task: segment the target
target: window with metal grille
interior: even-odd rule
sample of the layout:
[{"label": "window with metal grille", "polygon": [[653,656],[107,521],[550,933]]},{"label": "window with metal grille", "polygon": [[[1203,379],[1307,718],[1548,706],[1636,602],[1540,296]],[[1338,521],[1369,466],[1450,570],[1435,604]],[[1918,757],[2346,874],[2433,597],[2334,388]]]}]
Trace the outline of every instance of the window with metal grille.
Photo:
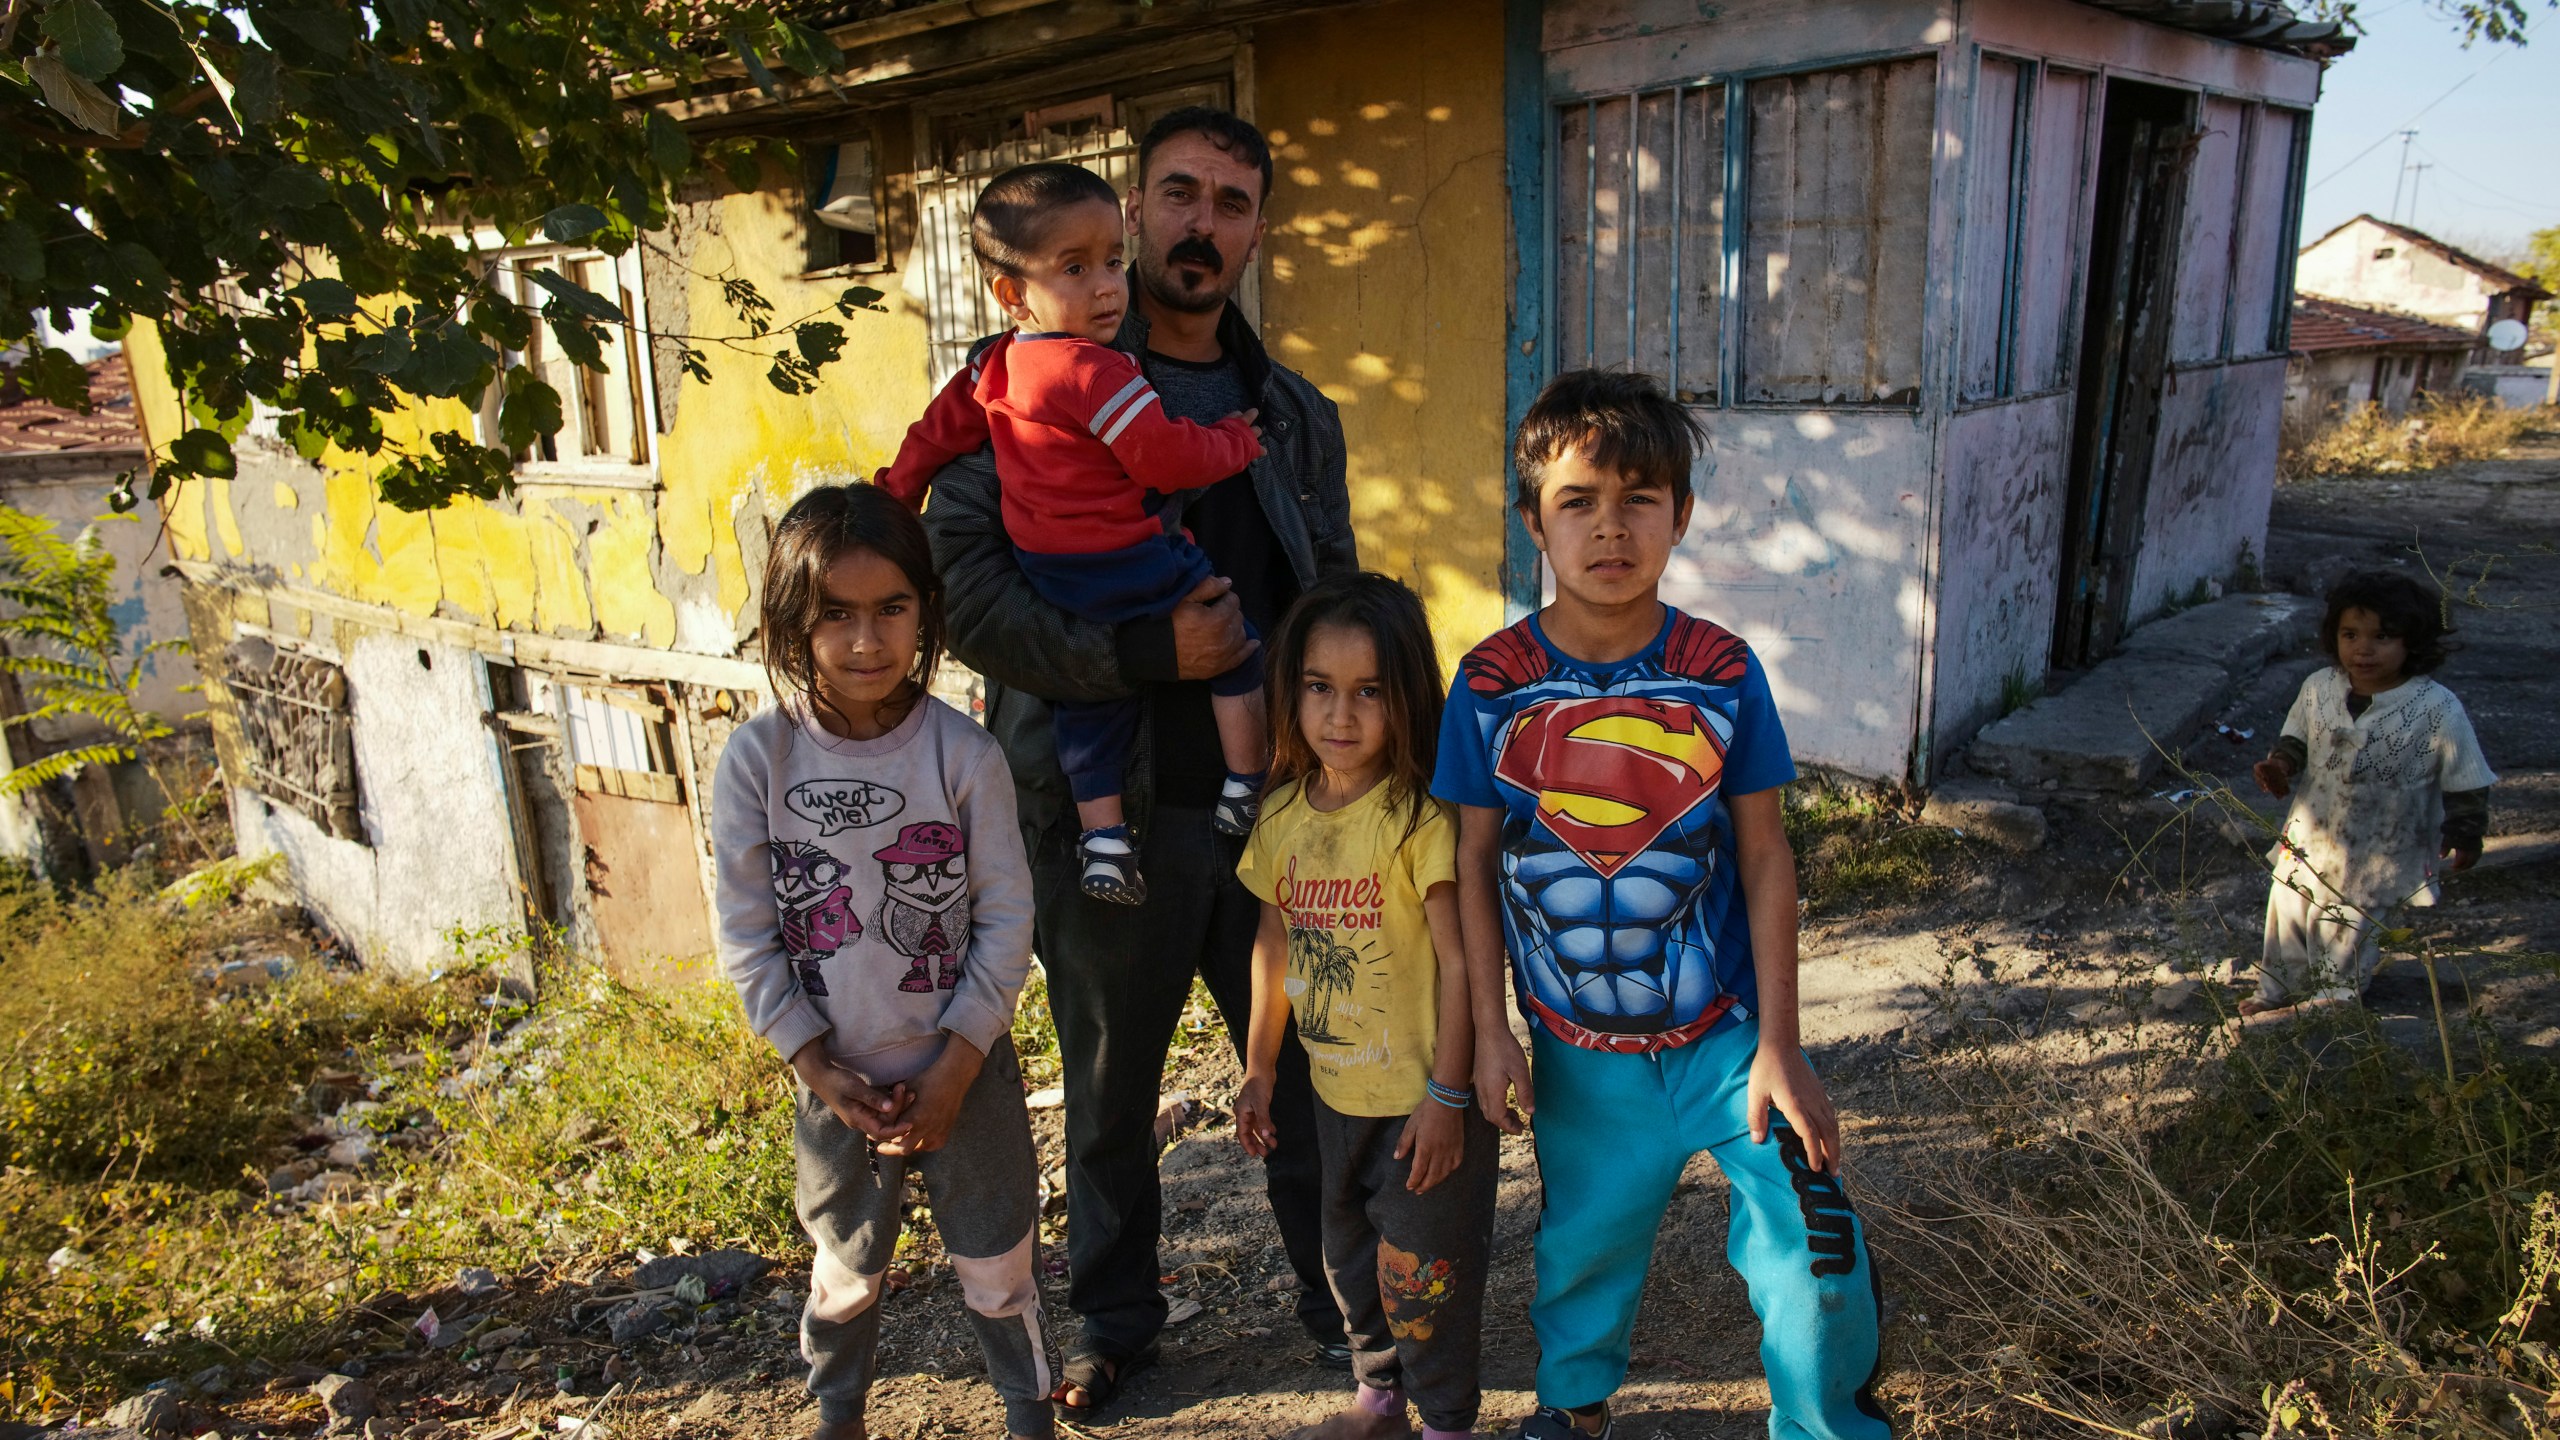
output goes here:
[{"label": "window with metal grille", "polygon": [[1745,118],[1738,394],[1743,402],[1916,406],[1922,374],[1924,295],[1933,155],[1936,61],[1925,56],[1849,68],[1752,80],[1745,89]]},{"label": "window with metal grille", "polygon": [[330,836],[361,843],[365,841],[353,754],[348,684],[343,668],[323,658],[282,647],[263,635],[245,634],[225,649],[218,680],[232,702],[248,764],[250,788],[296,811]]},{"label": "window with metal grille", "polygon": [[1721,85],[1699,85],[1577,101],[1558,109],[1555,156],[1555,301],[1558,368],[1617,368],[1655,375],[1687,403],[1714,404],[1721,393],[1722,309],[1725,258],[1726,88]]},{"label": "window with metal grille", "polygon": [[[919,220],[917,260],[925,293],[931,384],[936,390],[964,365],[972,343],[1010,324],[995,304],[974,261],[969,241],[969,218],[981,189],[998,174],[1022,164],[1055,159],[1086,166],[1123,191],[1134,181],[1138,140],[1155,120],[1175,109],[1198,104],[1229,108],[1232,86],[1225,77],[1212,77],[1183,83],[1143,82],[1109,92],[1071,96],[1029,107],[939,116],[925,122],[927,143],[916,179]],[[1238,295],[1250,315],[1251,274]]]}]

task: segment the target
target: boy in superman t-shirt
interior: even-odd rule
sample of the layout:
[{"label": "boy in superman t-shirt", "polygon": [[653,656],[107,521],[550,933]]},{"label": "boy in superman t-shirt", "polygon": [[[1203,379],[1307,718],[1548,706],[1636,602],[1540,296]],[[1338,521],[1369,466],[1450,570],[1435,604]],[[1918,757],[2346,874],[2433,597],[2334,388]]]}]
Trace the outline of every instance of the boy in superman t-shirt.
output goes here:
[{"label": "boy in superman t-shirt", "polygon": [[[1690,515],[1695,422],[1648,377],[1588,371],[1559,376],[1531,407],[1514,442],[1521,514],[1555,578],[1556,601],[1469,652],[1445,709],[1433,793],[1461,808],[1457,884],[1477,1027],[1477,1103],[1508,1132],[1531,1110],[1544,1199],[1530,1317],[1539,1342],[1538,1411],[1522,1424],[1522,1440],[1607,1436],[1658,1226],[1689,1156],[1708,1150],[1733,1185],[1728,1257],[1748,1283],[1773,1402],[1772,1435],[1871,1438],[1891,1433],[1870,1391],[1878,1362],[1878,1305],[1862,1228],[1836,1177],[1839,1124],[1798,1043],[1795,875],[1777,789],[1796,775],[1766,678],[1740,638],[1661,603],[1658,582]],[[1502,1012],[1506,952],[1536,1058],[1525,1058]]]}]

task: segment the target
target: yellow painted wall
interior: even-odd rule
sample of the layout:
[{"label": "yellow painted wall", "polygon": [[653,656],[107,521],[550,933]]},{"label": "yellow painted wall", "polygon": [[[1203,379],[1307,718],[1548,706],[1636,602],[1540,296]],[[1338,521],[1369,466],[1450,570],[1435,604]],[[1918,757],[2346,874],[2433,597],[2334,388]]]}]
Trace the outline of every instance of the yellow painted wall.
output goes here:
[{"label": "yellow painted wall", "polygon": [[1349,480],[1363,564],[1407,580],[1426,598],[1445,666],[1501,623],[1507,225],[1502,104],[1502,10],[1497,0],[1404,0],[1397,4],[1324,14],[1264,27],[1257,33],[1257,117],[1275,147],[1276,173],[1265,244],[1264,331],[1276,357],[1310,377],[1340,407],[1348,439]]},{"label": "yellow painted wall", "polygon": [[[512,502],[461,502],[435,514],[408,514],[376,501],[372,477],[382,459],[331,453],[317,476],[287,458],[244,447],[241,479],[186,485],[164,501],[173,546],[181,558],[268,566],[283,579],[409,613],[664,648],[679,644],[680,607],[698,612],[681,637],[686,647],[724,654],[754,626],[737,520],[758,497],[771,518],[816,482],[865,475],[887,460],[927,398],[924,319],[895,274],[802,282],[801,226],[785,193],[733,194],[704,204],[688,227],[690,328],[697,334],[746,334],[723,302],[717,276],[734,272],[756,283],[783,321],[823,309],[850,283],[883,291],[887,313],[862,312],[847,323],[847,349],[812,396],[785,396],[764,379],[780,337],[754,343],[747,354],[707,345],[710,382],[684,380],[673,398],[674,430],[656,438],[659,490],[529,482]],[[154,337],[139,327],[132,342],[141,409],[152,440],[164,443],[187,424],[171,392]],[[459,404],[438,401],[386,428],[411,439],[440,426],[469,427]]]}]

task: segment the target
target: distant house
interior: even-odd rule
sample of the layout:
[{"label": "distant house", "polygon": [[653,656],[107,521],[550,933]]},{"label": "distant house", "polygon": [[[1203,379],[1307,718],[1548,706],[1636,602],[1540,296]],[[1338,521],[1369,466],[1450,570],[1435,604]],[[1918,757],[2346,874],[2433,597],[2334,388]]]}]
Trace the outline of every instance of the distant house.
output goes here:
[{"label": "distant house", "polygon": [[[243,852],[281,851],[310,906],[369,955],[429,964],[447,927],[549,921],[626,966],[699,951],[706,936],[707,784],[726,733],[763,695],[755,610],[769,525],[808,486],[867,475],[995,316],[967,254],[966,214],[986,180],[1022,159],[1069,158],[1125,182],[1147,124],[1184,103],[1228,105],[1269,133],[1278,163],[1260,262],[1241,296],[1273,350],[1341,405],[1361,558],[1416,585],[1447,660],[1539,600],[1539,555],[1507,511],[1506,434],[1544,381],[1571,366],[1635,367],[1663,377],[1714,439],[1669,596],[1748,637],[1766,663],[1799,758],[1866,775],[1927,777],[2001,706],[2004,688],[2106,654],[2120,634],[2261,550],[2273,479],[2308,116],[2341,33],[2265,0],[1726,0],[1151,0],[947,0],[895,6],[828,29],[847,66],[831,83],[716,84],[667,109],[698,135],[779,138],[798,155],[743,191],[708,176],[677,197],[669,229],[622,257],[542,244],[490,255],[494,286],[559,266],[669,335],[718,329],[723,273],[747,275],[788,315],[859,281],[890,297],[850,323],[846,361],[808,398],[772,393],[756,365],[715,353],[708,385],[686,382],[673,344],[638,345],[584,384],[558,442],[521,457],[513,495],[416,516],[379,505],[364,461],[248,444],[236,479],[186,486],[167,501],[201,653],[225,657],[212,697]],[[152,433],[180,423],[165,381],[144,394]]]},{"label": "distant house", "polygon": [[2287,423],[2307,425],[2375,403],[2391,416],[2403,415],[2417,396],[2458,389],[2477,338],[2470,330],[2305,295],[2294,302],[2285,406]]},{"label": "distant house", "polygon": [[[113,611],[143,672],[137,700],[175,726],[201,707],[191,690],[197,671],[187,655],[172,651],[141,654],[154,641],[186,637],[187,626],[178,583],[160,572],[169,559],[155,514],[110,516],[106,496],[118,473],[147,462],[127,363],[122,353],[112,353],[88,364],[92,413],[85,415],[34,399],[11,379],[0,380],[0,503],[49,521],[65,540],[93,524],[113,559],[121,595]],[[56,872],[121,858],[117,840],[129,817],[156,814],[159,802],[139,764],[85,770],[44,804],[0,803],[0,853]],[[0,733],[7,766],[15,767],[96,738],[96,727],[79,720],[53,719],[6,726]],[[26,713],[27,699],[10,677],[0,675],[0,718]]]},{"label": "distant house", "polygon": [[2553,299],[2553,293],[2534,281],[2414,229],[2360,214],[2301,250],[2293,279],[2299,292],[2415,316],[2468,331],[2475,337],[2475,363],[2493,366],[2522,366],[2525,349],[2489,350],[2486,337],[2491,326],[2510,318],[2529,328],[2535,304]]}]

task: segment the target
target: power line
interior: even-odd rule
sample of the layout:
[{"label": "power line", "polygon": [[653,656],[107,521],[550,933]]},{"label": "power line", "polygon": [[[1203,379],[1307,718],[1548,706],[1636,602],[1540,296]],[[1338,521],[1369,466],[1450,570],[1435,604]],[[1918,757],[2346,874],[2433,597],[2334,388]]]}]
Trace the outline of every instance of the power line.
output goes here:
[{"label": "power line", "polygon": [[[2481,66],[2468,74],[2430,102],[2383,134],[2349,160],[2310,185],[2308,189],[2316,189],[2337,178],[2453,95],[2503,59],[2521,45],[2502,48]],[[2526,34],[2541,23],[2538,18],[2527,30]]]},{"label": "power line", "polygon": [[2420,152],[2451,177],[2475,189],[2502,200],[2530,208],[2530,214],[2551,213],[2555,208],[2549,199],[2534,200],[2504,192],[2443,161],[2441,155],[2428,147],[2420,146]]}]

